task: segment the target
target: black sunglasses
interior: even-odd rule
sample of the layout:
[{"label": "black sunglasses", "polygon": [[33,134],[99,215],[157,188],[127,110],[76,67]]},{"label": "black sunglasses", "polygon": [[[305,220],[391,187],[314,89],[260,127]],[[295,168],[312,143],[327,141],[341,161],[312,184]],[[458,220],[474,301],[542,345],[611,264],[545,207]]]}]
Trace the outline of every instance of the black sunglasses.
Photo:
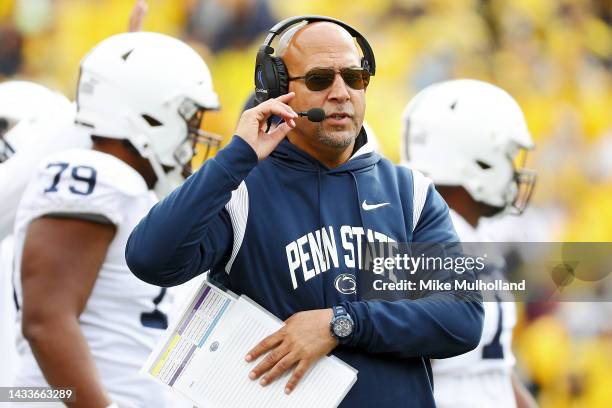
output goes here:
[{"label": "black sunglasses", "polygon": [[339,70],[336,70],[332,68],[316,68],[309,71],[303,76],[287,78],[290,81],[303,79],[307,88],[312,91],[321,91],[330,87],[334,81],[336,73],[340,74],[346,85],[355,90],[361,90],[367,88],[370,78],[370,72],[363,68],[343,68]]}]

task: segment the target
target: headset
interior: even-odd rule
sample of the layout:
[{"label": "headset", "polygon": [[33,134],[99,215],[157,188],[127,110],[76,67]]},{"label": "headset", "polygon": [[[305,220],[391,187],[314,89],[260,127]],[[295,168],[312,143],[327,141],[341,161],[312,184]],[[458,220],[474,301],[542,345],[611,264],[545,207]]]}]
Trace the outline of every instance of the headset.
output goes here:
[{"label": "headset", "polygon": [[273,39],[295,24],[305,21],[309,23],[318,22],[330,22],[339,25],[349,32],[353,38],[355,38],[361,49],[363,55],[360,66],[374,76],[376,68],[374,53],[371,47],[363,35],[349,25],[339,20],[325,16],[313,15],[306,15],[288,18],[278,23],[271,28],[264,42],[260,47],[257,54],[254,79],[255,85],[255,105],[284,94],[288,93],[288,75],[286,67],[281,57],[273,57],[274,50],[271,46]]}]

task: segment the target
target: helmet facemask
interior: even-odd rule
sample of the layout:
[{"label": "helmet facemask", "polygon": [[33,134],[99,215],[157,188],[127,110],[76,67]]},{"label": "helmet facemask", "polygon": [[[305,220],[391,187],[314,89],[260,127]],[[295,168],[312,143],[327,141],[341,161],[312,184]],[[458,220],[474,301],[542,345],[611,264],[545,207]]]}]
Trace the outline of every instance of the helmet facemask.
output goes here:
[{"label": "helmet facemask", "polygon": [[514,171],[512,183],[513,182],[515,186],[515,192],[514,197],[511,202],[509,202],[506,208],[507,213],[513,215],[520,215],[524,212],[528,205],[535,187],[537,177],[535,171],[525,167],[528,152],[524,149],[520,149],[522,150],[520,162],[520,166],[513,165]]},{"label": "helmet facemask", "polygon": [[201,129],[204,114],[208,109],[200,106],[188,98],[185,98],[178,107],[178,114],[182,117],[186,124],[187,134],[183,142],[179,143],[172,153],[173,163],[156,162],[158,158],[149,157],[149,160],[157,176],[158,180],[155,186],[155,190],[159,197],[163,197],[179,185],[194,172],[192,164],[195,152],[204,161],[214,156],[214,155],[221,145],[222,137],[213,133],[207,132]]},{"label": "helmet facemask", "polygon": [[[483,167],[484,162],[476,161],[483,173],[499,170],[505,168],[502,172],[507,174],[505,182],[498,179],[495,181],[491,178],[488,183],[489,187],[493,187],[493,190],[488,190],[488,194],[477,200],[483,207],[484,217],[490,218],[501,214],[512,215],[520,215],[524,212],[528,205],[534,189],[536,180],[536,172],[530,169],[526,168],[526,164],[529,147],[524,147],[513,142],[506,148],[508,149],[503,160],[497,160],[496,165],[487,165]],[[477,191],[471,191],[467,189],[472,197],[476,198]]]},{"label": "helmet facemask", "polygon": [[[189,177],[193,172],[193,159],[194,153],[200,158],[202,162],[214,156],[220,147],[222,140],[221,136],[210,132],[204,131],[202,127],[203,118],[204,114],[207,109],[199,106],[194,102],[189,99],[185,99],[179,108],[179,115],[186,121],[188,135],[184,143],[179,146],[175,151],[173,155],[176,161],[184,166],[182,172],[185,178]],[[189,151],[189,156],[188,161],[185,153]]]},{"label": "helmet facemask", "polygon": [[15,152],[15,151],[11,145],[5,137],[8,133],[11,127],[9,121],[4,118],[0,118],[0,163],[2,163],[9,159]]}]

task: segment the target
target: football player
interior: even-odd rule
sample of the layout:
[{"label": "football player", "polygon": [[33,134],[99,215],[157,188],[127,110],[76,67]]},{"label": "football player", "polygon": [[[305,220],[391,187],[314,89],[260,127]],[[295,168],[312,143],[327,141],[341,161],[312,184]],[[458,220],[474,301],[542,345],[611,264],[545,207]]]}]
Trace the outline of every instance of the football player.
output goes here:
[{"label": "football player", "polygon": [[[443,82],[429,86],[416,95],[405,109],[403,120],[402,147],[402,160],[405,164],[422,172],[431,179],[449,206],[454,226],[462,242],[485,242],[476,229],[481,219],[509,212],[520,214],[525,209],[535,182],[535,173],[515,166],[514,161],[518,154],[534,148],[521,108],[508,93],[494,85],[480,81],[467,79]],[[511,351],[512,331],[516,321],[516,309],[513,301],[506,301],[496,294],[497,301],[485,302],[485,318],[482,338],[477,348],[460,356],[435,361],[433,365],[435,401],[438,407],[469,408],[489,408],[532,407],[535,403],[513,374],[515,359]]]},{"label": "football player", "polygon": [[75,108],[65,96],[36,83],[25,81],[7,81],[0,84],[0,184],[4,198],[0,202],[0,241],[12,232],[17,205],[30,178],[35,171],[37,163],[46,155],[68,148],[77,147],[88,148],[91,144],[89,138],[84,136],[84,132],[73,128]]},{"label": "football player", "polygon": [[34,173],[38,162],[47,154],[71,147],[87,147],[92,144],[82,131],[75,130],[73,125],[75,109],[66,97],[43,86],[28,81],[7,81],[0,84],[0,189],[2,196],[0,203],[0,328],[0,347],[3,357],[3,366],[0,372],[0,386],[11,385],[16,361],[15,340],[15,306],[13,298],[13,286],[11,281],[13,256],[13,240],[11,234],[19,201],[30,178]]},{"label": "football player", "polygon": [[94,148],[63,151],[45,159],[28,186],[18,210],[15,228],[16,297],[23,334],[17,340],[22,361],[14,384],[21,386],[75,387],[77,400],[68,405],[75,407],[152,407],[177,406],[177,402],[169,400],[164,389],[138,372],[166,326],[170,297],[166,289],[146,284],[135,277],[126,266],[124,252],[128,234],[155,202],[181,183],[188,174],[196,142],[216,149],[221,140],[200,129],[204,111],[218,108],[218,101],[207,65],[193,49],[179,40],[157,33],[128,33],[113,36],[101,42],[82,61],[78,85],[76,122],[91,136]]}]

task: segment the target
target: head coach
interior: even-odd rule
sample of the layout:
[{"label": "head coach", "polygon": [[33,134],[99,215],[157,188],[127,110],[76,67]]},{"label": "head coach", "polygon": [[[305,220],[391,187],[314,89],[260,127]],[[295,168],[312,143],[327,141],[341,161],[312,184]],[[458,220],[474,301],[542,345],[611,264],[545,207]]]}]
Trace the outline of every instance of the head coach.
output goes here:
[{"label": "head coach", "polygon": [[[286,322],[284,328],[256,344],[245,358],[249,361],[267,354],[249,375],[266,385],[288,369],[293,371],[285,392],[291,391],[314,362],[331,352],[359,370],[358,380],[341,405],[349,407],[434,407],[430,358],[444,358],[464,353],[477,346],[481,333],[483,312],[478,293],[469,301],[456,301],[467,294],[452,290],[413,300],[365,300],[355,284],[361,262],[359,252],[363,242],[452,242],[457,240],[446,205],[427,178],[411,169],[397,167],[373,152],[362,129],[366,103],[366,89],[375,69],[374,55],[366,39],[353,28],[337,20],[319,16],[303,16],[284,20],[271,29],[257,56],[255,74],[257,106],[243,112],[232,141],[179,188],[152,209],[131,234],[126,251],[127,262],[134,274],[144,281],[161,286],[179,285],[210,269],[210,277],[237,293],[245,294]],[[274,37],[282,34],[277,57],[270,45]],[[270,118],[278,120],[268,133]]]}]

